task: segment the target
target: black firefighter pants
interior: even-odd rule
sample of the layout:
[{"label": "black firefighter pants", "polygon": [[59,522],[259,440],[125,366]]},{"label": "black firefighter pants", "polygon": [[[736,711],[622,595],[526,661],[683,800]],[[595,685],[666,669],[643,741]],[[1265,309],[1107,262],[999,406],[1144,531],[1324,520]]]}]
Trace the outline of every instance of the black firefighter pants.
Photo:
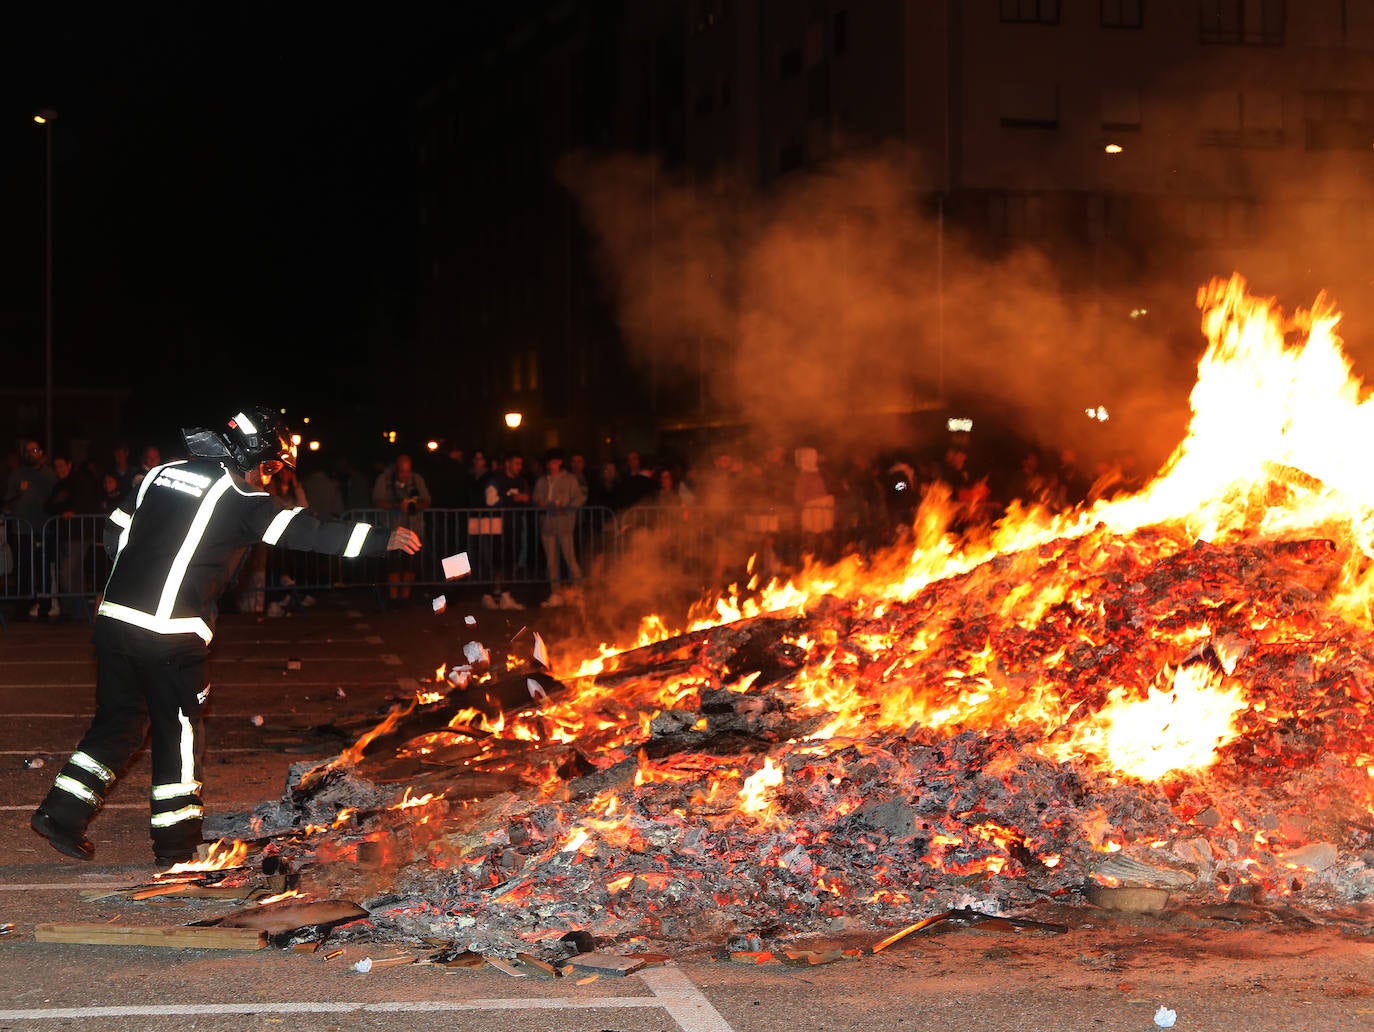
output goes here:
[{"label": "black firefighter pants", "polygon": [[151,729],[151,835],[156,856],[189,856],[202,841],[202,760],[204,736],[201,708],[209,693],[205,678],[206,646],[194,635],[161,635],[105,617],[96,617],[94,637],[98,664],[95,716],[80,745],[59,774],[42,806],[61,826],[77,832],[84,829]]}]

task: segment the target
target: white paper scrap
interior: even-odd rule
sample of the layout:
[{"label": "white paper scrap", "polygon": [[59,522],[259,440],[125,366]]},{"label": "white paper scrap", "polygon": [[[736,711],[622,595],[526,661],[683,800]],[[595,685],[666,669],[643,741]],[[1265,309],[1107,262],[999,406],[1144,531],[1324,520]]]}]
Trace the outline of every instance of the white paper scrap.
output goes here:
[{"label": "white paper scrap", "polygon": [[532,678],[527,678],[527,689],[531,698],[538,700],[545,700],[548,698],[547,693],[542,685],[537,681]]},{"label": "white paper scrap", "polygon": [[475,626],[477,622],[475,616],[469,615],[465,615],[464,620],[465,624],[469,626]]},{"label": "white paper scrap", "polygon": [[468,575],[472,571],[466,552],[460,552],[454,555],[446,557],[442,560],[442,566],[445,578],[450,580]]},{"label": "white paper scrap", "polygon": [[1176,1011],[1162,1006],[1155,1012],[1154,1021],[1155,1025],[1161,1028],[1170,1028],[1175,1025],[1177,1016]]},{"label": "white paper scrap", "polygon": [[537,632],[533,632],[533,658],[547,669],[551,669],[551,665],[547,649],[542,638]]},{"label": "white paper scrap", "polygon": [[435,613],[443,613],[446,608],[446,596],[442,595],[439,595],[432,600],[432,608]]},{"label": "white paper scrap", "polygon": [[366,957],[356,962],[353,966],[354,970],[360,973],[368,973],[372,969],[373,961],[371,957]]}]

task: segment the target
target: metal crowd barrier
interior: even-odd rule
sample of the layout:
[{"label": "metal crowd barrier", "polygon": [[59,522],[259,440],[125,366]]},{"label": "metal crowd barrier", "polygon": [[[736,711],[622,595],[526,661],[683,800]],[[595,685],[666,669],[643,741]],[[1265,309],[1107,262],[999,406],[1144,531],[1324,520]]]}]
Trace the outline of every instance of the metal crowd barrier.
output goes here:
[{"label": "metal crowd barrier", "polygon": [[37,560],[41,567],[38,573],[40,609],[44,604],[44,599],[53,599],[67,615],[91,616],[89,605],[101,590],[108,576],[111,564],[104,547],[104,533],[107,517],[103,514],[74,514],[70,516],[54,516],[46,520],[41,529],[41,545]]},{"label": "metal crowd barrier", "polygon": [[[36,548],[33,528],[26,522],[10,516],[0,515],[0,602],[29,600],[37,594],[35,587],[39,582],[37,577],[40,548]],[[5,625],[4,609],[0,609],[0,627]]]},{"label": "metal crowd barrier", "polygon": [[[415,556],[358,557],[351,559],[260,545],[249,552],[230,596],[242,611],[261,611],[274,602],[287,606],[302,605],[315,593],[342,588],[362,588],[382,592],[392,585],[392,575],[411,574],[410,586],[428,591],[448,584],[441,567],[442,558],[465,551],[472,570],[462,585],[502,589],[549,583],[541,510],[533,508],[431,508],[421,513],[422,551]],[[705,583],[721,586],[743,577],[748,557],[755,556],[755,572],[768,577],[781,562],[779,555],[791,556],[834,526],[829,514],[767,506],[730,508],[675,506],[638,506],[619,513],[603,507],[584,507],[576,511],[572,550],[585,575],[607,561],[648,559],[679,568]],[[111,567],[103,546],[105,516],[101,513],[51,517],[36,534],[28,524],[11,517],[0,517],[11,560],[0,549],[0,602],[55,598],[68,614],[90,614],[89,604],[102,589]],[[359,509],[343,513],[343,519],[393,527],[400,516],[393,510]],[[560,572],[565,582],[571,575],[565,564]]]},{"label": "metal crowd barrier", "polygon": [[[263,548],[261,559],[252,556],[240,577],[240,592],[247,583],[250,597],[246,608],[254,609],[257,597],[286,604],[299,603],[315,592],[344,587],[390,589],[396,576],[397,585],[429,590],[448,584],[441,566],[443,558],[465,551],[472,571],[462,582],[463,586],[508,587],[547,583],[548,573],[542,535],[542,512],[532,508],[431,508],[420,512],[423,549],[411,558],[394,551],[383,558],[363,557],[348,559],[276,548]],[[573,536],[574,554],[583,567],[615,543],[615,514],[607,508],[585,507],[577,511]],[[401,517],[395,510],[363,509],[346,511],[341,518],[393,528]]]}]

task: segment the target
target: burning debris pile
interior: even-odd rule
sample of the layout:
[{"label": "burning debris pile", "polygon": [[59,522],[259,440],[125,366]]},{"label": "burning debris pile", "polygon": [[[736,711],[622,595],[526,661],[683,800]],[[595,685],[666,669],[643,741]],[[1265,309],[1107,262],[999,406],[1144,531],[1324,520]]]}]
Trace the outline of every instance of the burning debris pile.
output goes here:
[{"label": "burning debris pile", "polygon": [[387,886],[369,905],[376,923],[399,934],[527,943],[582,928],[599,937],[718,942],[726,936],[902,924],[942,909],[967,906],[1000,913],[1048,899],[1109,901],[1111,888],[1146,887],[1205,902],[1299,899],[1312,909],[1374,895],[1374,633],[1365,599],[1374,527],[1374,483],[1332,440],[1371,440],[1367,406],[1333,335],[1337,316],[1320,305],[1288,322],[1234,279],[1199,294],[1211,345],[1202,362],[1189,435],[1156,481],[1140,494],[1062,518],[1032,512],[1005,521],[991,541],[959,550],[945,534],[935,496],[918,513],[916,547],[887,568],[854,560],[727,603],[683,634],[656,627],[634,649],[610,650],[555,678],[541,641],[527,666],[499,678],[482,672],[483,650],[467,649],[462,676],[444,673],[338,759],[297,774],[289,797],[266,822],[319,827],[308,842],[334,882]]}]

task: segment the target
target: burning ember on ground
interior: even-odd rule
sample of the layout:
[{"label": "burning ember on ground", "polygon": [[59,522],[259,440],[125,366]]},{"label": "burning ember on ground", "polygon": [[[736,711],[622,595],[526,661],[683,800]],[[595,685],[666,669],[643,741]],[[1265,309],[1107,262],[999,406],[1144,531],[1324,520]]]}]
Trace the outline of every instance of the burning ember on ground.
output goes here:
[{"label": "burning ember on ground", "polygon": [[[1374,412],[1340,347],[1337,315],[1323,299],[1289,318],[1234,277],[1199,291],[1208,348],[1200,363],[1188,436],[1142,492],[1067,514],[1014,511],[984,541],[958,542],[947,534],[946,500],[930,495],[916,516],[914,545],[881,561],[854,559],[718,602],[682,633],[651,619],[634,647],[607,648],[555,679],[540,666],[451,688],[443,677],[332,763],[303,773],[292,794],[294,820],[320,826],[318,859],[368,860],[387,874],[389,894],[369,908],[404,933],[555,937],[574,927],[600,935],[692,940],[750,931],[898,925],[956,905],[1003,911],[1050,899],[1077,902],[1085,885],[1161,887],[1196,902],[1298,899],[1315,910],[1374,894],[1374,637],[1369,600],[1374,553],[1374,477],[1364,445],[1374,439]],[[361,807],[348,821],[335,822],[342,802]]]}]

